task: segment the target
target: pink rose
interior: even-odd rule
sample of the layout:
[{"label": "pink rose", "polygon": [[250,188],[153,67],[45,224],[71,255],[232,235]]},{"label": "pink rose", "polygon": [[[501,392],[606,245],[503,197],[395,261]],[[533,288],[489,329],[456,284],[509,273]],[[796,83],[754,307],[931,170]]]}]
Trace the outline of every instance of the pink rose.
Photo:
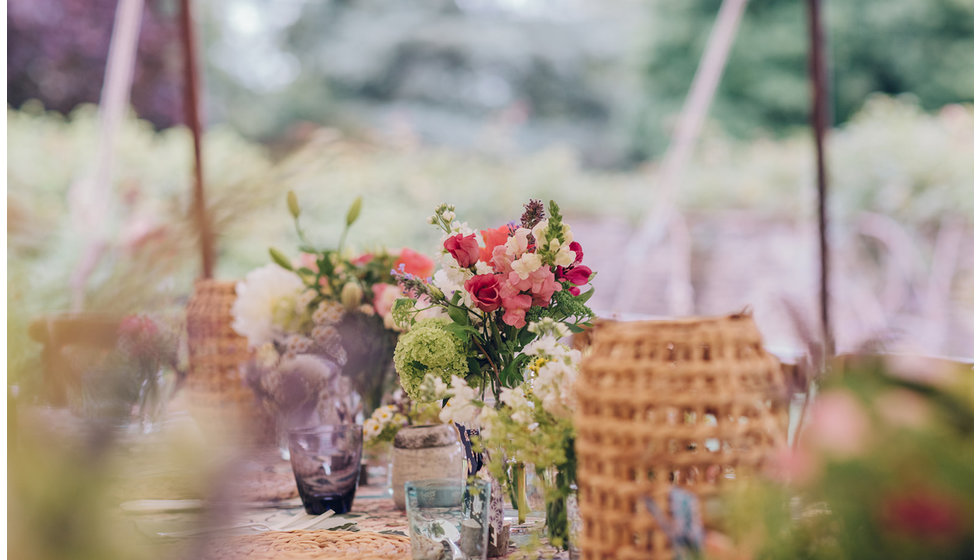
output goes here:
[{"label": "pink rose", "polygon": [[[432,275],[434,267],[432,260],[425,256],[409,248],[403,248],[398,259],[394,262],[394,268],[420,278],[427,278]],[[399,268],[404,265],[403,269]]]},{"label": "pink rose", "polygon": [[499,308],[501,304],[501,300],[499,290],[500,287],[497,275],[491,274],[473,276],[465,282],[464,287],[471,295],[477,307],[485,312],[490,312]]},{"label": "pink rose", "polygon": [[461,234],[457,234],[448,238],[444,243],[444,247],[454,258],[461,268],[468,268],[472,266],[479,260],[480,254],[480,248],[476,238],[475,234],[464,236]]}]

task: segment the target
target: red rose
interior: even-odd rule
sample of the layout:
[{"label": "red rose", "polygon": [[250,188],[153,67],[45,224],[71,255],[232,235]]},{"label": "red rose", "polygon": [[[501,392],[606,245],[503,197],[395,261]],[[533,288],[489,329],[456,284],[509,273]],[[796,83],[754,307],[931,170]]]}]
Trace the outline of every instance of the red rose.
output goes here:
[{"label": "red rose", "polygon": [[464,236],[461,234],[457,234],[445,240],[444,247],[454,258],[461,268],[468,268],[475,264],[479,258],[480,254],[480,249],[475,234]]},{"label": "red rose", "polygon": [[[434,268],[434,265],[431,259],[409,248],[403,248],[399,257],[395,262],[393,267],[397,270],[403,270],[404,272],[420,278],[427,278],[431,276]],[[404,265],[403,269],[399,268]]]},{"label": "red rose", "polygon": [[473,276],[465,282],[464,287],[471,295],[477,307],[485,312],[493,311],[499,308],[501,304],[501,300],[499,292],[499,283],[498,276],[494,274],[486,274]]},{"label": "red rose", "polygon": [[505,225],[495,229],[491,228],[480,232],[484,242],[484,247],[480,249],[479,260],[487,263],[491,263],[494,249],[498,246],[503,245],[507,242],[510,234],[509,226]]}]

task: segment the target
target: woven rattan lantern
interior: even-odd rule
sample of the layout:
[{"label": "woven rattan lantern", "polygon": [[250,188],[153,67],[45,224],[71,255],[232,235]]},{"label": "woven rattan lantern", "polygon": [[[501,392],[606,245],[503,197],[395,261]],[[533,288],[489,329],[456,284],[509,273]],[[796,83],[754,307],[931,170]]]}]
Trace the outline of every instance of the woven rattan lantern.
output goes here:
[{"label": "woven rattan lantern", "polygon": [[232,329],[231,309],[236,297],[235,283],[210,279],[196,281],[194,294],[187,308],[188,355],[189,365],[185,391],[190,407],[204,429],[214,435],[232,437],[247,443],[269,443],[275,440],[275,422],[263,407],[258,406],[252,390],[243,383],[241,368],[251,357],[247,340]]},{"label": "woven rattan lantern", "polygon": [[584,526],[581,541],[582,560],[671,560],[674,555],[669,539],[645,505],[650,497],[669,520],[668,495],[673,484],[691,491],[701,498],[715,494],[720,484],[758,466],[764,456],[786,443],[785,391],[779,361],[764,350],[760,334],[750,314],[722,317],[673,321],[605,322],[597,324],[575,388],[578,405],[575,419],[579,503]]}]

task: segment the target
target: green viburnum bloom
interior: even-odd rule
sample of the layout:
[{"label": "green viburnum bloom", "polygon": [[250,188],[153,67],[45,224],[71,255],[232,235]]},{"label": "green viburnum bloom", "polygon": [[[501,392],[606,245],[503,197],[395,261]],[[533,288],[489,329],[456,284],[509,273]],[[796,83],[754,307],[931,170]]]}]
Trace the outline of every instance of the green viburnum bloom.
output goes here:
[{"label": "green viburnum bloom", "polygon": [[412,400],[420,400],[419,387],[426,374],[430,372],[442,378],[447,384],[453,374],[462,377],[468,373],[465,348],[460,340],[445,328],[451,321],[441,318],[429,318],[418,321],[408,332],[401,335],[394,352],[394,364],[399,375],[401,386]]}]

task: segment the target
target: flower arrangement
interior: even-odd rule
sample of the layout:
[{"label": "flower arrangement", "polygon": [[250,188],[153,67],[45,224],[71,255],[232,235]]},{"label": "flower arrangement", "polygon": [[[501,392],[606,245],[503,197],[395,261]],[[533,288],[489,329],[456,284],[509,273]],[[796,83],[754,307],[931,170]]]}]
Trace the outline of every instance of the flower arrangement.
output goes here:
[{"label": "flower arrangement", "polygon": [[581,291],[595,275],[583,262],[583,251],[553,200],[549,205],[547,218],[541,201],[531,200],[519,222],[475,233],[456,219],[453,206],[442,204],[428,221],[444,231],[439,268],[430,282],[407,274],[398,274],[410,298],[396,300],[393,312],[396,323],[406,329],[395,350],[395,365],[403,388],[414,400],[442,402],[439,419],[481,431],[473,445],[489,457],[489,470],[511,493],[522,521],[527,509],[523,489],[525,463],[533,464],[546,485],[548,532],[554,543],[568,546],[564,503],[574,481],[573,430],[571,420],[571,383],[578,369],[579,353],[561,342],[562,338],[589,327],[594,314],[586,304],[594,290]]},{"label": "flower arrangement", "polygon": [[528,325],[546,318],[562,324],[572,332],[578,332],[589,326],[594,314],[586,304],[593,290],[582,292],[581,287],[589,283],[595,274],[582,263],[583,253],[580,243],[574,241],[571,229],[562,219],[558,205],[551,201],[547,219],[541,202],[533,199],[526,206],[519,225],[511,224],[479,232],[483,244],[466,224],[456,221],[454,207],[443,203],[428,220],[444,232],[439,267],[430,281],[406,272],[394,271],[410,297],[396,300],[393,310],[394,323],[406,330],[395,351],[395,362],[402,386],[410,396],[416,394],[426,372],[438,372],[447,384],[453,376],[465,377],[468,383],[499,400],[501,389],[519,385],[532,355],[523,351],[538,336]]},{"label": "flower arrangement", "polygon": [[720,525],[725,535],[711,534],[705,544],[706,557],[719,559],[750,558],[794,559],[799,558],[973,558],[973,366],[909,357],[863,357],[850,362],[820,389],[796,446],[773,458],[759,478],[741,482],[726,496]]},{"label": "flower arrangement", "polygon": [[355,256],[346,250],[344,245],[349,231],[360,215],[361,199],[357,198],[347,212],[344,229],[338,247],[330,249],[318,249],[309,241],[300,224],[301,211],[295,193],[287,194],[287,203],[300,243],[301,254],[294,263],[276,248],[269,249],[273,263],[252,271],[236,288],[236,300],[232,308],[233,328],[248,340],[251,347],[256,349],[261,367],[268,371],[293,366],[285,361],[306,354],[315,354],[338,365],[348,377],[369,410],[378,406],[389,384],[394,384],[391,357],[398,331],[391,314],[392,305],[402,292],[391,273],[392,269],[419,276],[431,275],[433,264],[430,259],[407,248],[395,253],[385,250],[372,251]]}]

